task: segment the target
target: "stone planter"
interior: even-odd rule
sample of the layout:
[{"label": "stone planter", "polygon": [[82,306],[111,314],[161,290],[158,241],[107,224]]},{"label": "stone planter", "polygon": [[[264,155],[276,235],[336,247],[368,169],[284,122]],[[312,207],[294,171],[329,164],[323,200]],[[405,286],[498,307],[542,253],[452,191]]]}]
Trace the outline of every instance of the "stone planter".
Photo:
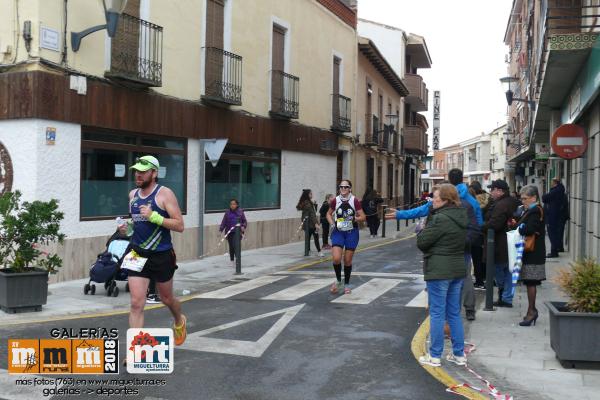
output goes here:
[{"label": "stone planter", "polygon": [[566,302],[544,302],[549,310],[550,332],[550,340],[552,349],[555,351],[557,357],[565,367],[571,367],[575,366],[574,362],[600,363],[600,347],[598,344],[598,335],[600,331],[600,313],[586,313],[566,311]]},{"label": "stone planter", "polygon": [[30,271],[21,273],[9,272],[6,270],[0,270],[0,309],[8,313],[12,313],[32,311],[41,311],[43,305],[47,303],[48,285],[48,272],[41,269],[35,268]]}]

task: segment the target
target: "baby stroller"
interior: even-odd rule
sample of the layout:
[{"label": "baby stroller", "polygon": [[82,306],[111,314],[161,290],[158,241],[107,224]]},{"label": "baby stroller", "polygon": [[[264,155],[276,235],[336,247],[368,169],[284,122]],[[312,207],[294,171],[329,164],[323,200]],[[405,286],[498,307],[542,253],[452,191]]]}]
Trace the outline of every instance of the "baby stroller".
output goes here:
[{"label": "baby stroller", "polygon": [[[99,254],[96,260],[90,267],[90,279],[84,286],[84,295],[89,294],[94,295],[97,287],[91,282],[100,283],[104,283],[104,287],[106,291],[107,296],[117,297],[119,293],[119,289],[115,281],[127,281],[127,270],[120,268],[124,257],[129,246],[129,237],[120,234],[118,230],[108,240],[106,246],[106,250]],[[130,292],[128,282],[125,287],[126,292]]]}]

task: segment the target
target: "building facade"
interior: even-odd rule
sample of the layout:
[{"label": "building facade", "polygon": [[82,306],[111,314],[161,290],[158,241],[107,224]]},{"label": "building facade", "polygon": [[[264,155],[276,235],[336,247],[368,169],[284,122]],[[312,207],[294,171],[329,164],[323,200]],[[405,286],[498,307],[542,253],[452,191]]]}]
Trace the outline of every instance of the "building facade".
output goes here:
[{"label": "building facade", "polygon": [[357,128],[358,136],[353,148],[353,170],[352,174],[355,194],[361,197],[367,188],[375,188],[389,206],[396,206],[402,197],[403,173],[403,166],[404,160],[402,156],[399,115],[401,111],[402,100],[409,92],[401,79],[394,71],[373,41],[367,38],[359,37],[358,44],[357,110]]},{"label": "building facade", "polygon": [[[507,159],[514,169],[514,185],[535,184],[543,194],[548,191],[551,179],[560,178],[567,190],[570,201],[570,219],[565,240],[573,258],[588,256],[598,258],[600,254],[600,191],[597,184],[600,178],[600,104],[597,96],[600,91],[600,23],[597,17],[600,12],[600,4],[592,0],[514,0],[504,40],[511,50],[507,56],[509,77],[514,81],[510,87],[516,100],[509,107]],[[588,148],[582,156],[572,159],[563,159],[556,155],[551,143],[557,129],[564,124],[577,124],[584,130]],[[552,149],[548,153],[542,149]]]},{"label": "building facade", "polygon": [[[395,206],[409,206],[419,197],[421,172],[425,166],[420,160],[428,154],[428,141],[427,137],[428,123],[425,116],[418,112],[428,111],[428,104],[429,92],[423,78],[418,73],[419,68],[431,68],[431,57],[424,38],[414,34],[409,34],[398,28],[362,19],[358,19],[358,31],[360,35],[373,41],[395,73],[402,81],[408,92],[401,100],[397,108],[393,107],[383,111],[383,115],[391,115],[398,119],[399,139],[399,155],[397,165],[398,175],[398,193]],[[362,83],[359,78],[358,84],[358,95],[360,95],[360,87]],[[357,130],[361,128],[359,123]]]},{"label": "building facade", "polygon": [[483,132],[478,136],[462,142],[458,145],[463,149],[463,163],[464,161],[463,176],[465,181],[468,182],[478,180],[484,187],[491,183],[491,156],[490,135]]},{"label": "building facade", "polygon": [[[128,214],[127,192],[135,185],[129,167],[141,154],[153,154],[160,160],[159,182],[175,190],[183,212],[186,230],[173,236],[179,259],[193,258],[216,249],[218,225],[231,197],[239,199],[250,222],[244,248],[278,245],[293,240],[300,218],[295,206],[303,188],[312,188],[316,201],[335,190],[338,177],[349,173],[349,160],[343,153],[347,132],[353,132],[356,119],[352,101],[357,62],[356,10],[339,0],[296,0],[251,2],[227,0],[184,0],[175,5],[157,0],[129,0],[112,39],[104,30],[82,38],[78,50],[69,33],[104,24],[104,11],[100,2],[65,2],[35,0],[24,2],[6,2],[7,9],[0,16],[0,151],[4,164],[12,167],[2,171],[2,190],[22,190],[25,200],[57,198],[65,215],[61,228],[68,238],[59,251],[65,264],[55,279],[64,280],[87,277],[88,267],[116,226],[114,218]],[[200,139],[229,139],[219,163],[213,167],[200,152]],[[199,230],[200,209],[205,209],[203,230]],[[198,198],[200,185],[205,184],[205,198]],[[205,177],[199,176],[200,162],[206,165]],[[204,235],[204,248],[199,250],[198,235]]]}]

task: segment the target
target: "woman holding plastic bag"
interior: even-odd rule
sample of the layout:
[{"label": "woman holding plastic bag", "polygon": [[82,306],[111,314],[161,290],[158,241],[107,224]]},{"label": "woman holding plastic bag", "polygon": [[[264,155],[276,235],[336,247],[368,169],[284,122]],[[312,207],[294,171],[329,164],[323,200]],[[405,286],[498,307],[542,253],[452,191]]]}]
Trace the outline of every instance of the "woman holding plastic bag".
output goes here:
[{"label": "woman holding plastic bag", "polygon": [[525,208],[525,211],[519,222],[518,232],[524,237],[524,248],[520,280],[527,286],[528,306],[527,314],[519,324],[521,326],[530,326],[535,324],[539,314],[535,304],[537,291],[537,286],[541,285],[541,281],[546,280],[545,267],[546,250],[545,247],[545,230],[544,215],[542,207],[539,203],[540,199],[537,187],[532,185],[527,185],[521,189],[520,194],[521,200]]}]

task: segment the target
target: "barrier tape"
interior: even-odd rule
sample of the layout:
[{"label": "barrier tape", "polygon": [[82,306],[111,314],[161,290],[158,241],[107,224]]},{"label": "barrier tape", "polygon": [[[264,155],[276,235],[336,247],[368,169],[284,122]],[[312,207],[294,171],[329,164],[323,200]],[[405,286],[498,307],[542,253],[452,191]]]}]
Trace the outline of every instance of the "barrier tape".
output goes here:
[{"label": "barrier tape", "polygon": [[[457,389],[462,387],[470,389],[481,393],[485,395],[488,395],[495,400],[514,400],[513,396],[509,394],[503,394],[494,386],[487,380],[466,365],[465,368],[478,379],[484,383],[486,387],[486,390],[468,383],[464,383],[452,386],[446,389],[447,392],[452,393],[466,398],[470,398],[468,396],[457,391]],[[466,357],[477,349],[475,343],[465,342],[465,347],[464,352]]]},{"label": "barrier tape", "polygon": [[[241,225],[242,224],[238,223],[237,224],[230,228],[227,232],[219,241],[215,247],[211,250],[201,255],[199,258],[203,258],[213,254],[214,253],[218,250],[230,233],[234,231],[236,227],[241,226]],[[244,238],[243,234],[242,236],[242,240]]]}]

